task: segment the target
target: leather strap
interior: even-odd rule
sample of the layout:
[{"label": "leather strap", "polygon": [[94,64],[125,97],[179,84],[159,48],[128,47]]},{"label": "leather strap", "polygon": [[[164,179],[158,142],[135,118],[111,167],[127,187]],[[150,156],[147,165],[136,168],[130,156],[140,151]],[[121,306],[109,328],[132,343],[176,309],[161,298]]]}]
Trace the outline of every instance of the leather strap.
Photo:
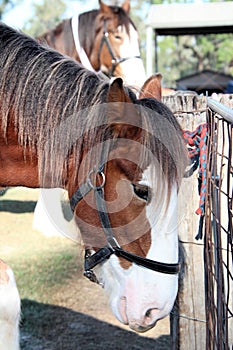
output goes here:
[{"label": "leather strap", "polygon": [[86,182],[81,185],[73,195],[70,200],[71,209],[74,211],[76,206],[80,201],[84,197],[93,189],[95,193],[96,205],[100,220],[102,228],[106,237],[107,241],[107,245],[96,252],[92,255],[85,256],[85,275],[93,281],[96,282],[97,280],[92,270],[94,267],[110,258],[111,255],[114,254],[140,266],[158,272],[166,274],[178,274],[180,270],[180,263],[165,263],[159,262],[136,255],[122,249],[115,238],[113,234],[104,196],[104,188],[105,180],[103,172],[103,164],[97,173],[102,174],[103,180],[102,184],[99,186],[94,186],[91,181],[89,176]]},{"label": "leather strap", "polygon": [[131,262],[148,269],[158,272],[166,274],[178,274],[180,270],[180,263],[164,263],[141,257],[137,255],[131,253],[124,250],[120,247],[115,247],[114,249],[108,246],[105,246],[97,251],[97,252],[90,256],[85,256],[85,262],[84,266],[86,271],[91,271],[94,267],[103,262],[107,260],[113,254],[119,257],[121,257]]},{"label": "leather strap", "polygon": [[70,199],[70,205],[73,212],[74,212],[75,208],[80,201],[81,200],[92,190],[92,187],[89,181],[87,181],[81,185],[75,192]]}]

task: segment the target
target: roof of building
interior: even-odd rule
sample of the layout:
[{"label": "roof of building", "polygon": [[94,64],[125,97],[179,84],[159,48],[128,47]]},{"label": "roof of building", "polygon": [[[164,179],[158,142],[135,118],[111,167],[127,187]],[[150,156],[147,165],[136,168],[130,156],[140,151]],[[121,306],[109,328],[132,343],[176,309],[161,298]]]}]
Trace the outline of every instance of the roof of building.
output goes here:
[{"label": "roof of building", "polygon": [[215,89],[224,91],[231,80],[233,80],[233,76],[223,73],[210,70],[203,70],[203,71],[192,74],[189,75],[176,80],[177,88],[183,90],[192,89],[196,91],[200,90],[211,89]]},{"label": "roof of building", "polygon": [[158,34],[163,35],[200,34],[199,33],[233,33],[233,1],[219,2],[203,3],[203,2],[183,4],[179,3],[173,4],[151,5],[147,20],[147,25],[153,28]]}]

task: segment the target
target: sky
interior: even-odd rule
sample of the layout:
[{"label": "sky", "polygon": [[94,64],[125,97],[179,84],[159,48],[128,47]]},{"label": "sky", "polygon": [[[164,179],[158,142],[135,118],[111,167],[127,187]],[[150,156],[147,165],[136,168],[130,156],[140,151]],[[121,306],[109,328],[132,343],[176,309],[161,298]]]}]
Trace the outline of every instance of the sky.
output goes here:
[{"label": "sky", "polygon": [[[35,2],[39,3],[42,1],[40,0],[22,0],[20,5],[16,6],[3,17],[3,22],[15,28],[16,29],[21,29],[28,19],[32,17],[32,3]],[[68,9],[66,14],[66,18],[72,17],[74,13],[80,13],[91,10],[97,8],[99,8],[99,5],[98,0],[90,0],[86,1],[81,6],[81,1],[69,0],[66,1],[67,7]],[[204,2],[207,0],[192,0],[190,1],[199,2]],[[107,0],[106,3],[110,3]]]},{"label": "sky", "polygon": [[[21,29],[26,21],[30,18],[32,17],[32,2],[36,2],[40,3],[42,1],[38,0],[23,0],[20,5],[16,6],[3,17],[3,22],[10,26],[14,27],[16,29]],[[76,1],[67,1],[67,6],[68,10],[66,16],[67,18],[72,17],[74,13],[83,12],[94,9],[94,8],[98,8],[98,0],[88,0],[90,1],[84,3],[80,9],[80,2]]]}]

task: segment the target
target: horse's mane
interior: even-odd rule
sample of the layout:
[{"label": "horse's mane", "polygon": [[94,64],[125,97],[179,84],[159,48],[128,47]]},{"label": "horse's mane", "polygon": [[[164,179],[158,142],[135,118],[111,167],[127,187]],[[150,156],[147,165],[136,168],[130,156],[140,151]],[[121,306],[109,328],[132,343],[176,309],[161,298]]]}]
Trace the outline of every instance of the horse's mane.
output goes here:
[{"label": "horse's mane", "polygon": [[[76,62],[63,56],[54,50],[42,47],[35,40],[0,23],[0,72],[1,76],[0,83],[0,113],[2,120],[2,127],[5,134],[12,113],[20,144],[37,150],[42,168],[46,163],[44,147],[48,147],[48,141],[54,142],[58,138],[60,144],[69,145],[72,137],[71,133],[77,131],[77,122],[80,135],[86,130],[92,129],[95,125],[103,125],[107,123],[101,120],[104,116],[99,113],[98,118],[94,118],[91,108],[106,102],[109,84],[100,80],[97,75],[83,68]],[[50,144],[51,148],[55,145]]]},{"label": "horse's mane", "polygon": [[[68,156],[70,151],[74,153],[78,170],[83,144],[90,149],[95,149],[96,144],[103,144],[105,140],[111,137],[107,120],[106,106],[109,87],[109,83],[100,80],[96,74],[88,71],[72,60],[65,57],[53,50],[42,46],[33,39],[10,28],[0,23],[0,114],[3,131],[6,136],[8,126],[13,123],[21,145],[37,152],[39,163],[39,171],[41,175],[41,181],[45,181],[47,174],[53,174],[54,178],[49,179],[51,185],[59,186],[65,169],[68,167]],[[183,165],[182,154],[184,154],[182,136],[179,126],[171,112],[161,103],[152,99],[137,100],[133,93],[129,89],[125,90],[135,105],[141,108],[146,131],[143,143],[156,155],[161,164],[168,181],[173,181],[181,178],[183,174]],[[92,158],[96,161],[101,152],[98,151]],[[156,137],[150,137],[152,133]]]}]

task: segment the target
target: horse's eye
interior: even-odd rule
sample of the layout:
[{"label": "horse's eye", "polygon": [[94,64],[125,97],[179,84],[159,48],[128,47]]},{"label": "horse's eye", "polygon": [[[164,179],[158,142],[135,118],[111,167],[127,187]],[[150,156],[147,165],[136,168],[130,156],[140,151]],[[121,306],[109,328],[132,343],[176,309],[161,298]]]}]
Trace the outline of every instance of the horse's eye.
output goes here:
[{"label": "horse's eye", "polygon": [[121,36],[116,34],[114,35],[115,39],[120,40],[121,40]]},{"label": "horse's eye", "polygon": [[136,184],[132,184],[133,186],[134,193],[141,199],[147,202],[148,203],[150,202],[151,198],[151,192],[149,187],[145,185]]}]

